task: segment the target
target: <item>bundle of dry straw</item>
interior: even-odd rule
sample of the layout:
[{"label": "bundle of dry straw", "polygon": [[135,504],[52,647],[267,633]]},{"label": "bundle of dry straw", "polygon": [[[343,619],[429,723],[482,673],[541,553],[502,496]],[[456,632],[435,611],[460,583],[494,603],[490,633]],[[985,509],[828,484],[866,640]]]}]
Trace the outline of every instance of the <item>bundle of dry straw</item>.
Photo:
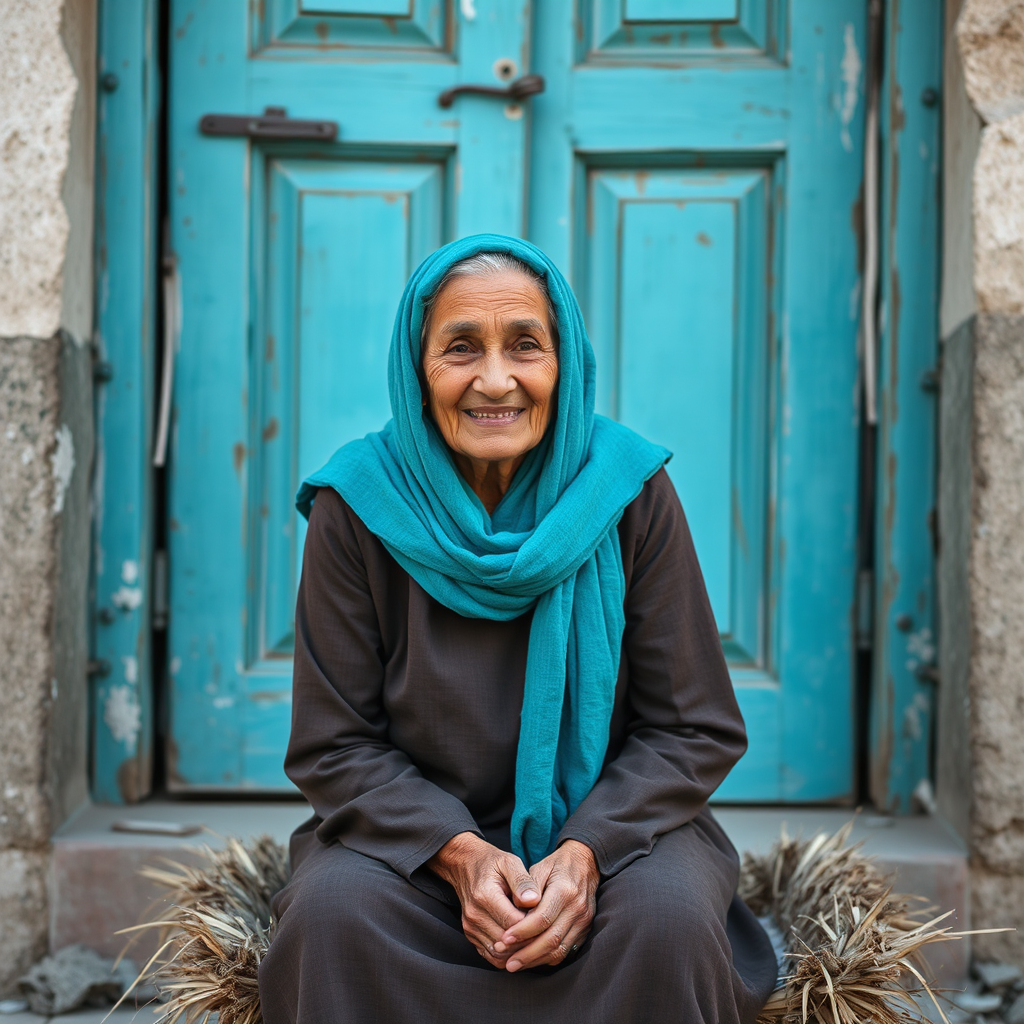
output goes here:
[{"label": "bundle of dry straw", "polygon": [[925,993],[943,1021],[949,1023],[928,981],[922,953],[927,945],[960,938],[964,935],[939,926],[953,911],[932,918],[920,899],[892,892],[892,883],[861,850],[861,844],[848,845],[852,821],[833,835],[819,834],[808,840],[792,839],[784,831],[766,856],[744,855],[738,893],[758,916],[770,915],[784,936],[787,965],[781,983],[770,997],[759,1018],[763,1024],[866,1024],[890,1024],[919,1019],[921,1012],[912,994]]},{"label": "bundle of dry straw", "polygon": [[[920,953],[927,945],[961,937],[940,924],[949,914],[927,919],[926,911],[910,909],[916,898],[891,893],[891,883],[856,845],[848,845],[852,822],[830,837],[820,834],[809,840],[790,839],[785,832],[766,856],[744,855],[739,894],[759,916],[771,915],[786,938],[787,974],[769,999],[759,1019],[765,1024],[899,1024],[919,1017],[911,991],[927,991],[942,1019],[946,1019],[926,980]],[[271,899],[288,881],[287,851],[267,836],[246,847],[232,839],[222,851],[205,850],[205,863],[196,868],[168,861],[166,869],[148,868],[142,872],[168,892],[158,917],[127,931],[160,929],[162,945],[135,982],[152,982],[166,999],[159,1024],[203,1022],[216,1013],[221,1024],[262,1024],[257,979],[259,964],[272,939]]]},{"label": "bundle of dry straw", "polygon": [[167,1002],[158,1007],[161,1023],[205,1021],[213,1014],[219,1014],[219,1024],[262,1024],[258,986],[258,968],[273,936],[271,898],[284,887],[289,877],[287,849],[265,835],[246,846],[232,838],[222,850],[203,849],[201,865],[189,866],[165,860],[165,868],[147,867],[141,873],[165,890],[167,895],[152,906],[161,910],[154,919],[124,931],[159,930],[161,940],[159,950],[143,969],[132,988],[146,982],[154,985]]}]

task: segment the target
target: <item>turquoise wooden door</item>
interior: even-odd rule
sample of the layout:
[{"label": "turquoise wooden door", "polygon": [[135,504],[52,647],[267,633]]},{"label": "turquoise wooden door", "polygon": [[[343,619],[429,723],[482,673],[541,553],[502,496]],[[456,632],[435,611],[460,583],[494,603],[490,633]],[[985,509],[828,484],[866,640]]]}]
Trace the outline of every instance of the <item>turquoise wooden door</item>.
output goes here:
[{"label": "turquoise wooden door", "polygon": [[[792,0],[537,0],[477,0],[452,4],[410,0],[274,0],[255,6],[240,0],[173,0],[170,110],[171,240],[179,262],[183,319],[176,365],[170,484],[170,782],[178,790],[286,788],[281,765],[289,724],[292,615],[303,533],[290,502],[297,483],[339,444],[380,426],[389,416],[384,373],[391,321],[405,278],[421,257],[447,239],[485,229],[527,235],[553,255],[579,290],[599,360],[601,408],[676,451],[670,470],[686,505],[751,738],[751,749],[721,793],[742,800],[840,800],[851,795],[853,771],[851,615],[854,571],[857,253],[851,218],[860,187],[864,0]],[[292,117],[338,122],[338,140],[286,142],[200,134],[204,114],[256,114],[280,106]],[[520,103],[469,94],[442,110],[438,94],[457,84],[494,85],[528,72],[545,75],[546,91]]]}]

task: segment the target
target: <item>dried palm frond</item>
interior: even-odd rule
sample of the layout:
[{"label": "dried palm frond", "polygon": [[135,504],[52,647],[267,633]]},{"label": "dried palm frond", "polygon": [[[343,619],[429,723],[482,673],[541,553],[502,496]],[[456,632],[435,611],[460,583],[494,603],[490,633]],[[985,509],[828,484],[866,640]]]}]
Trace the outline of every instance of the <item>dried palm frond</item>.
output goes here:
[{"label": "dried palm frond", "polygon": [[[833,835],[818,835],[807,841],[782,836],[766,856],[744,855],[739,894],[759,916],[770,915],[784,935],[790,968],[758,1017],[763,1024],[900,1024],[917,1018],[914,989],[930,996],[943,1021],[945,1017],[926,979],[921,953],[927,945],[963,936],[939,925],[949,914],[929,919],[925,911],[910,909],[917,899],[892,893],[890,880],[849,840],[852,822]],[[286,849],[266,836],[246,846],[233,839],[220,851],[205,850],[205,862],[196,868],[167,861],[166,869],[146,868],[143,873],[166,890],[172,907],[153,920],[125,931],[161,930],[162,946],[135,982],[151,981],[167,998],[159,1024],[192,1024],[219,1013],[220,1024],[262,1024],[258,986],[258,969],[273,937],[271,899],[288,881]]]},{"label": "dried palm frond", "polygon": [[952,912],[928,919],[926,908],[911,909],[917,898],[893,893],[891,882],[861,850],[861,844],[848,845],[852,821],[831,836],[819,834],[808,840],[792,839],[784,832],[766,856],[744,855],[739,894],[759,916],[770,915],[784,934],[790,970],[758,1016],[762,1024],[864,1024],[895,1024],[920,1019],[913,992],[926,994],[944,1022],[946,1017],[927,979],[922,952],[929,944],[962,938],[963,934],[939,926]]},{"label": "dried palm frond", "polygon": [[161,946],[134,984],[152,983],[166,999],[159,1021],[169,1023],[203,1021],[218,1013],[220,1024],[262,1024],[258,985],[258,968],[274,933],[270,902],[289,880],[286,848],[264,835],[247,847],[234,838],[221,850],[203,849],[203,862],[196,867],[165,860],[163,868],[147,867],[140,873],[166,890],[167,897],[157,903],[166,909],[154,919],[125,932],[159,931]]}]

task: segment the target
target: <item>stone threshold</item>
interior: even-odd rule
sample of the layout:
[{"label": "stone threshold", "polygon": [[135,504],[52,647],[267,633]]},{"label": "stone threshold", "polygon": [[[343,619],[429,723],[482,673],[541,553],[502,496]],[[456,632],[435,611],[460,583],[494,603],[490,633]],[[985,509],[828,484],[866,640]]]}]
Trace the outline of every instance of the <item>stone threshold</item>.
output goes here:
[{"label": "stone threshold", "polygon": [[[160,859],[193,860],[204,845],[220,846],[229,835],[245,839],[265,833],[284,843],[293,829],[311,813],[302,801],[180,801],[156,800],[129,807],[87,805],[58,831],[53,840],[50,882],[50,950],[78,942],[111,957],[123,951],[124,939],[113,933],[137,922],[159,893],[138,874],[139,869]],[[896,872],[896,889],[921,896],[941,911],[956,910],[952,922],[955,929],[970,928],[968,858],[963,844],[940,819],[926,816],[890,817],[833,808],[716,806],[714,812],[739,851],[766,852],[785,825],[788,833],[809,836],[820,831],[833,832],[854,817],[853,841],[863,841],[865,852],[875,857],[884,870]],[[945,988],[962,988],[967,978],[970,954],[969,939],[935,946],[930,963],[934,977]],[[126,821],[201,826],[201,833],[183,837],[112,830],[113,823]],[[156,948],[154,940],[141,940],[129,954],[139,963]]]}]

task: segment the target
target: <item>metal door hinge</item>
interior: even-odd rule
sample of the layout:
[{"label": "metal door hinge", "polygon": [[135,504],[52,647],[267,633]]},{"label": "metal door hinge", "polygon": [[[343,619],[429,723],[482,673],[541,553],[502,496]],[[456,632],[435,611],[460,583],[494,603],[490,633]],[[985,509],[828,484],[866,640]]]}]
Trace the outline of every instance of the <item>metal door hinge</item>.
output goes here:
[{"label": "metal door hinge", "polygon": [[93,658],[88,660],[86,668],[86,672],[89,677],[105,677],[109,675],[111,670],[111,664],[108,659]]}]

